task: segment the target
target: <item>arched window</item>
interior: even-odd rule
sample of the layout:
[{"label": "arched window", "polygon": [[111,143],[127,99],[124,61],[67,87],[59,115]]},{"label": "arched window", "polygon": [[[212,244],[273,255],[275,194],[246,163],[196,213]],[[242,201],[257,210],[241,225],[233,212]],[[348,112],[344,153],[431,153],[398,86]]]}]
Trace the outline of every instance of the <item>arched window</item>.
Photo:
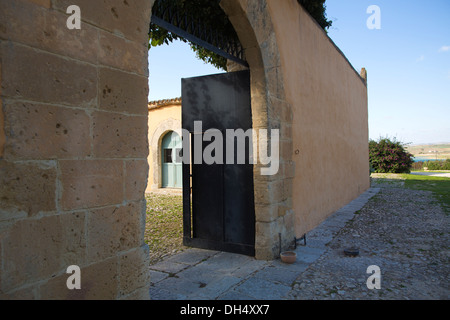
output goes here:
[{"label": "arched window", "polygon": [[182,164],[180,159],[182,147],[182,141],[179,135],[175,131],[171,131],[166,133],[162,140],[161,147],[161,166],[162,182],[161,186],[164,188],[182,188]]}]

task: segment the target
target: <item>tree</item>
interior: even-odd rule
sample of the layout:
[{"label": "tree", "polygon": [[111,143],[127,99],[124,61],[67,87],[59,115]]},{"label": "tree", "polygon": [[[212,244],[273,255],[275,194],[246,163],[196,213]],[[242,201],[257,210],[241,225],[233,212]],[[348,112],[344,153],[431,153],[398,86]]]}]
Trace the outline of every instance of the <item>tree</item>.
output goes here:
[{"label": "tree", "polygon": [[326,32],[328,28],[332,26],[332,21],[328,20],[326,16],[326,6],[325,4],[326,0],[298,0],[298,1],[309,13]]},{"label": "tree", "polygon": [[[221,34],[234,40],[239,41],[236,33],[226,14],[221,8],[218,1],[207,0],[156,0],[155,6],[161,1],[165,1],[168,5],[176,6],[181,15],[187,14],[197,20],[202,21],[206,27],[217,31]],[[220,69],[226,70],[227,59],[194,43],[191,42],[184,38],[170,32],[163,28],[152,23],[150,26],[149,39],[149,50],[153,47],[173,42],[173,40],[180,40],[189,44],[191,48],[196,54],[197,58],[207,63],[209,63]],[[326,19],[326,13],[325,0],[297,0],[305,8],[325,31],[331,26],[332,22]]]},{"label": "tree", "polygon": [[393,141],[387,138],[381,138],[378,142],[373,140],[369,140],[369,158],[370,166],[373,168],[374,172],[381,173],[409,173],[413,163],[413,155],[405,150],[404,144],[395,140]]}]

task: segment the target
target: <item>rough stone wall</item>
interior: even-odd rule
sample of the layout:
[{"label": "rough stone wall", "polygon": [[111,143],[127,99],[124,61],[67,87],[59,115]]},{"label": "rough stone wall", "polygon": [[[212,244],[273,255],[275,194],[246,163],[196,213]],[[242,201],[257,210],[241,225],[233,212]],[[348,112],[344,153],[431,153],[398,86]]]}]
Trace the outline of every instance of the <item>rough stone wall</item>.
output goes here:
[{"label": "rough stone wall", "polygon": [[[144,0],[125,1],[121,0],[94,1],[90,0],[0,0],[0,284],[0,299],[135,299],[148,298],[148,254],[143,235],[145,220],[145,206],[144,193],[148,169],[147,116],[148,75],[147,58],[147,36],[152,1]],[[81,269],[81,290],[67,290],[67,267],[71,265],[78,265]],[[65,26],[69,16],[66,12],[69,5],[78,5],[81,10],[81,29],[70,30]]]}]

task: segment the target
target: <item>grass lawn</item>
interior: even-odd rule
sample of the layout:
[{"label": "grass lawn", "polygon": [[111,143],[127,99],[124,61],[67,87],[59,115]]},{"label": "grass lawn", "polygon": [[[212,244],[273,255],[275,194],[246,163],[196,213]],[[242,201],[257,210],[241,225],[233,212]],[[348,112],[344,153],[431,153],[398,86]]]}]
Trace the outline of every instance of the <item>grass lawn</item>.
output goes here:
[{"label": "grass lawn", "polygon": [[150,263],[152,264],[157,262],[165,256],[185,249],[182,243],[183,232],[182,219],[183,212],[182,209],[182,195],[158,194],[152,194],[146,195],[147,204],[146,213],[146,220],[145,241],[149,247],[150,251]]},{"label": "grass lawn", "polygon": [[418,190],[425,190],[433,192],[436,198],[442,205],[444,209],[447,213],[450,213],[450,178],[442,177],[437,177],[421,175],[405,174],[372,174],[372,177],[376,179],[380,179],[389,183],[395,183],[395,181],[402,180],[401,187],[408,188]]},{"label": "grass lawn", "polygon": [[425,190],[432,191],[435,195],[437,199],[443,206],[445,211],[448,213],[450,212],[450,178],[419,175],[404,174],[405,178],[405,187],[418,190]]}]

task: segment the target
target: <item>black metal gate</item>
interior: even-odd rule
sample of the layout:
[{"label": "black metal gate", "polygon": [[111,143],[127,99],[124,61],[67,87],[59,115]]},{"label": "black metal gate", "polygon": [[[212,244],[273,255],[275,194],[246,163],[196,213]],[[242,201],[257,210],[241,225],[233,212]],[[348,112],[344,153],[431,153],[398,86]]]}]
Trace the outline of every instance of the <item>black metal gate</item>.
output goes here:
[{"label": "black metal gate", "polygon": [[[183,152],[190,151],[190,163],[183,163],[183,210],[184,244],[189,246],[244,254],[253,256],[255,252],[255,216],[253,186],[253,166],[250,162],[250,149],[251,139],[245,139],[245,164],[238,164],[238,157],[238,144],[236,140],[227,140],[227,129],[233,130],[240,129],[246,131],[252,127],[250,96],[250,71],[237,72],[182,79],[182,126],[185,132],[189,132],[189,138],[183,137]],[[213,164],[206,163],[204,158],[195,161],[194,156],[202,153],[215,142],[215,138],[205,139],[205,133],[214,131],[222,137],[223,154],[213,152],[216,160]],[[234,161],[226,160],[232,149],[234,153]],[[194,121],[201,121],[201,130],[198,124],[194,126]]]}]

